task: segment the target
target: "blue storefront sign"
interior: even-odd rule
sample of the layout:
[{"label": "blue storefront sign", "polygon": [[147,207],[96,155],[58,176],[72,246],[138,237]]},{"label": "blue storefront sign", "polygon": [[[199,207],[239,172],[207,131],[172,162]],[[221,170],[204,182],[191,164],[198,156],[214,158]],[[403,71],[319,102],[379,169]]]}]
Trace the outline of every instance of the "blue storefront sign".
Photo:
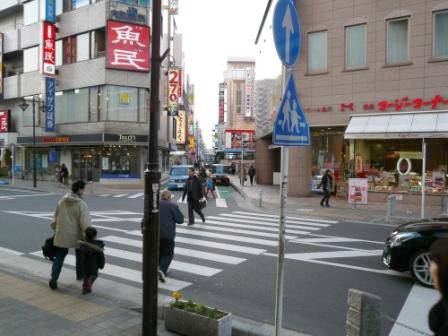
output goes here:
[{"label": "blue storefront sign", "polygon": [[57,22],[56,21],[56,5],[55,0],[45,0],[45,21],[53,23]]},{"label": "blue storefront sign", "polygon": [[55,130],[55,78],[46,77],[45,80],[45,132],[54,132]]},{"label": "blue storefront sign", "polygon": [[48,163],[51,164],[57,164],[59,161],[59,153],[57,149],[55,148],[50,148],[49,150],[48,159]]}]

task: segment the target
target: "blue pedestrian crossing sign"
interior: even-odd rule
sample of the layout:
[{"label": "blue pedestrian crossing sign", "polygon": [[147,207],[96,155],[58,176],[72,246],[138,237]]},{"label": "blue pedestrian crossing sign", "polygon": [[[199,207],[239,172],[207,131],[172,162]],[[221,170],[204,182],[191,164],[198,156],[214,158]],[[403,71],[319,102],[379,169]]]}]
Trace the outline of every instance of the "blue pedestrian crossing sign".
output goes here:
[{"label": "blue pedestrian crossing sign", "polygon": [[273,18],[273,31],[275,44],[278,55],[284,65],[288,67],[293,66],[296,62],[299,55],[301,42],[300,38],[301,34],[300,22],[294,2],[291,0],[279,0],[275,8]]},{"label": "blue pedestrian crossing sign", "polygon": [[284,94],[277,113],[274,126],[272,143],[276,145],[291,146],[310,146],[310,136],[309,125],[298,98],[296,89],[294,75],[293,77],[292,72],[289,76]]}]

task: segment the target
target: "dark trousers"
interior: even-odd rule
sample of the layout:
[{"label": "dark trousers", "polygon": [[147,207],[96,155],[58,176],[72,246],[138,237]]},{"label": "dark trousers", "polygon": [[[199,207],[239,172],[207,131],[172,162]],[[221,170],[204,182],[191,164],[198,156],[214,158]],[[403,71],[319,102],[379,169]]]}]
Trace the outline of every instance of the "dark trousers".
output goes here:
[{"label": "dark trousers", "polygon": [[251,185],[253,185],[254,177],[253,175],[250,175],[250,179]]},{"label": "dark trousers", "polygon": [[[51,278],[56,280],[58,279],[61,272],[64,261],[69,249],[67,248],[60,248],[58,247],[55,254],[55,260],[54,258],[51,274]],[[80,258],[80,250],[76,248],[75,252],[76,262],[76,275],[77,279],[82,279],[83,275],[81,271]]]},{"label": "dark trousers", "polygon": [[193,211],[195,211],[201,218],[204,223],[205,219],[205,218],[200,208],[199,207],[199,202],[189,201],[188,202],[188,208],[189,224],[194,224],[194,215]]},{"label": "dark trousers", "polygon": [[159,266],[165,275],[166,274],[174,256],[174,250],[175,244],[174,240],[166,239],[162,239],[160,240],[159,253]]},{"label": "dark trousers", "polygon": [[324,190],[324,196],[319,204],[324,205],[324,201],[325,201],[325,205],[329,205],[329,201],[331,194],[332,193],[328,190]]}]

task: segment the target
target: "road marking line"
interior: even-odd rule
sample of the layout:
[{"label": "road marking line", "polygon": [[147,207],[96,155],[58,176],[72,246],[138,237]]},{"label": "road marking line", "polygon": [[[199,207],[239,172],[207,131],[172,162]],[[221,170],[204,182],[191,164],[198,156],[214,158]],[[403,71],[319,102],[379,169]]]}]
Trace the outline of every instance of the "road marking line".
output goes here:
[{"label": "road marking line", "polygon": [[285,258],[295,260],[300,260],[302,261],[320,259],[327,259],[350,258],[356,257],[377,256],[381,256],[383,252],[382,250],[344,250],[342,251],[318,252],[296,253],[289,253],[285,254]]},{"label": "road marking line", "polygon": [[[170,265],[170,269],[178,270],[179,271],[209,277],[214,275],[222,271],[221,269],[213,268],[194,264],[190,263],[173,260]],[[142,253],[138,253],[117,249],[109,247],[106,247],[104,251],[105,255],[118,258],[137,262],[142,263]]]},{"label": "road marking line", "polygon": [[[267,223],[254,220],[241,219],[237,218],[230,218],[222,217],[223,213],[219,216],[207,216],[206,219],[212,219],[216,220],[232,222],[241,223],[256,224],[256,225],[273,227],[278,228],[279,224],[280,223]],[[308,226],[293,225],[287,224],[286,226],[287,228],[300,229],[305,229],[311,231],[318,231],[322,229]]]},{"label": "road marking line", "polygon": [[[288,221],[289,220],[308,221],[321,223],[336,224],[338,223],[338,221],[321,219],[317,218],[301,217],[286,217]],[[274,215],[262,213],[249,212],[239,211],[235,211],[234,213],[238,214],[253,215],[265,217],[275,218],[278,219],[279,217],[278,215]]]},{"label": "road marking line", "polygon": [[2,252],[13,255],[18,256],[25,254],[18,251],[6,248],[0,247],[0,253]]},{"label": "road marking line", "polygon": [[208,260],[221,263],[235,265],[239,264],[247,260],[247,259],[236,257],[207,252],[205,252],[177,247],[176,245],[174,253],[176,255],[182,255],[195,258],[201,259]]},{"label": "road marking line", "polygon": [[[197,219],[194,221],[200,225],[194,225],[193,229],[201,229],[218,231],[227,232],[238,233],[257,236],[274,238],[278,238],[278,234],[256,231],[237,229],[230,228],[226,227],[219,227],[205,224],[205,225],[202,224],[202,220]],[[298,237],[296,236],[291,236],[287,235],[286,234],[285,239],[294,239]],[[210,221],[211,225],[215,221]]]},{"label": "road marking line", "polygon": [[[247,215],[226,214],[221,214],[221,216],[224,216],[234,218],[248,218],[259,221],[268,222],[277,224],[279,223],[279,219],[274,219],[268,218],[258,217]],[[327,224],[324,224],[308,222],[303,222],[288,220],[286,220],[286,223],[297,225],[295,224],[301,224],[311,226],[324,227],[328,227],[331,225]]]},{"label": "road marking line", "polygon": [[142,192],[140,192],[133,195],[129,196],[128,197],[128,198],[133,199],[143,196],[145,194]]},{"label": "road marking line", "polygon": [[103,194],[99,196],[103,197],[107,197],[111,195],[109,194]]},{"label": "road marking line", "polygon": [[335,237],[333,238],[301,238],[293,240],[292,242],[297,243],[330,243],[349,242],[356,242],[360,241],[358,239],[339,237]]},{"label": "road marking line", "polygon": [[[254,255],[259,255],[267,251],[262,249],[231,244],[223,243],[219,243],[211,241],[202,240],[184,237],[180,236],[176,236],[175,241],[177,243],[181,243],[200,246],[237,252]],[[132,246],[137,247],[142,247],[142,241],[138,240],[124,238],[112,236],[104,237],[103,236],[102,240],[120,244]],[[139,234],[135,231],[131,232],[126,233],[128,234],[142,237],[141,233]],[[190,251],[196,252],[197,251],[186,249]]]},{"label": "road marking line", "polygon": [[127,194],[117,194],[112,197],[116,198],[120,198],[129,195]]},{"label": "road marking line", "polygon": [[217,198],[216,201],[216,206],[218,207],[227,208],[228,206],[226,200],[222,198]]},{"label": "road marking line", "polygon": [[[137,270],[127,268],[106,263],[106,264],[103,270],[100,270],[100,274],[103,274],[122,279],[142,284],[142,272]],[[159,288],[171,291],[176,291],[181,290],[191,285],[191,283],[166,277],[165,278],[166,282],[164,283],[159,282],[158,286]],[[64,263],[71,266],[76,266],[75,256],[71,255],[67,255],[65,259]],[[43,258],[41,250],[30,254],[38,257]]]},{"label": "road marking line", "polygon": [[[344,237],[334,236],[318,234],[309,234],[308,236],[312,237],[329,238],[346,238]],[[384,242],[374,241],[362,239],[353,238],[358,242],[365,242],[375,244],[384,245]]]},{"label": "road marking line", "polygon": [[126,230],[122,229],[114,228],[104,226],[96,225],[91,225],[94,227],[105,230],[112,231],[120,232],[125,233],[129,232],[131,230]]},{"label": "road marking line", "polygon": [[182,200],[182,196],[178,199],[177,203],[180,203],[187,204],[187,198],[186,196],[184,200]]}]

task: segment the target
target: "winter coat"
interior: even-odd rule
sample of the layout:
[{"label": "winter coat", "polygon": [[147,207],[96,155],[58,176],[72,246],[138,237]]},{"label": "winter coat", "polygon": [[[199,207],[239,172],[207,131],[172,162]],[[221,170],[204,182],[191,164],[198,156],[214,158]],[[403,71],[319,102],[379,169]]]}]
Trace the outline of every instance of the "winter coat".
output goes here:
[{"label": "winter coat", "polygon": [[250,167],[252,168],[249,168],[249,176],[253,177],[253,175],[254,177],[256,173],[256,169],[254,167]]},{"label": "winter coat", "polygon": [[322,185],[324,191],[330,191],[332,187],[332,180],[331,176],[327,175],[324,175],[321,181],[321,182],[318,187],[319,189]]},{"label": "winter coat", "polygon": [[103,269],[105,265],[104,249],[104,245],[103,241],[98,240],[86,241],[80,240],[80,266],[82,274],[88,276],[92,275],[97,276],[98,273],[98,269]]},{"label": "winter coat", "polygon": [[187,194],[187,198],[188,202],[197,203],[198,203],[201,198],[203,198],[202,190],[202,186],[200,180],[195,176],[188,178],[184,186],[183,195],[182,199],[184,199]]},{"label": "winter coat", "polygon": [[78,240],[82,239],[85,231],[91,224],[90,213],[87,205],[77,193],[68,193],[59,200],[54,216],[54,221],[51,226],[55,233],[54,236],[54,245],[58,247],[69,248],[78,248],[79,246]]},{"label": "winter coat", "polygon": [[429,323],[430,329],[434,332],[434,336],[444,336],[448,335],[448,299],[443,298],[435,305],[434,305],[430,311],[429,318]]},{"label": "winter coat", "polygon": [[176,228],[176,224],[183,224],[184,220],[184,216],[180,210],[177,204],[171,202],[166,200],[160,200],[159,210],[160,212],[160,239],[170,240],[174,240],[175,236]]}]

